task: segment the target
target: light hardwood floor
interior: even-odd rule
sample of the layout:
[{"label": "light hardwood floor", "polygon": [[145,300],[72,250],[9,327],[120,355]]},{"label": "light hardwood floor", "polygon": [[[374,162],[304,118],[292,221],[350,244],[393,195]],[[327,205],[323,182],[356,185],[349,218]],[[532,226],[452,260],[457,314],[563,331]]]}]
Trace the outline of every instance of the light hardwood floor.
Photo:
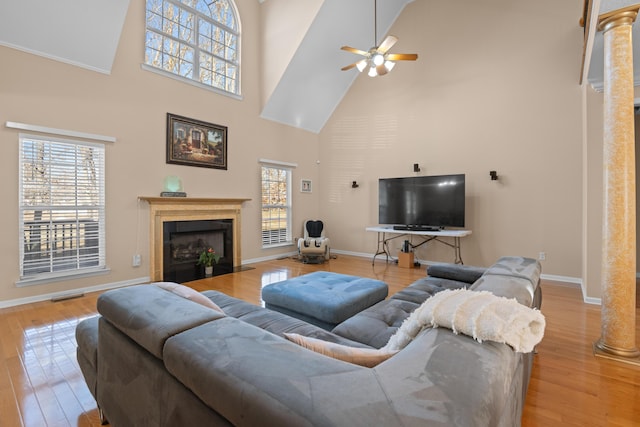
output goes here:
[{"label": "light hardwood floor", "polygon": [[[592,344],[600,336],[600,310],[598,306],[584,304],[577,286],[543,280],[543,312],[548,320],[545,335],[536,355],[522,422],[522,426],[640,426],[640,367],[593,357]],[[76,345],[74,331],[78,321],[96,314],[95,305],[99,293],[93,293],[80,298],[57,302],[43,302],[0,310],[0,426],[100,426],[95,402],[85,385],[75,358]],[[322,265],[304,265],[290,258],[253,264],[254,269],[189,283],[197,290],[216,289],[256,304],[261,304],[260,289],[267,284],[319,270],[325,270],[380,279],[388,283],[391,295],[425,274],[425,268],[405,269],[379,261],[373,267],[369,259],[341,256]]]}]

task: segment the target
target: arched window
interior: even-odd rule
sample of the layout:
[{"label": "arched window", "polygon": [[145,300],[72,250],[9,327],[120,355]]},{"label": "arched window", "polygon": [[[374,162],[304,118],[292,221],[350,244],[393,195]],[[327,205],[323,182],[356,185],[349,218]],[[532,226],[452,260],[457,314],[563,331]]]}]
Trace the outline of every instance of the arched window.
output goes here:
[{"label": "arched window", "polygon": [[240,95],[240,81],[239,56],[240,36],[239,23],[235,5],[232,0],[146,0],[146,21],[145,64],[155,69],[159,69],[176,75],[234,95]]}]

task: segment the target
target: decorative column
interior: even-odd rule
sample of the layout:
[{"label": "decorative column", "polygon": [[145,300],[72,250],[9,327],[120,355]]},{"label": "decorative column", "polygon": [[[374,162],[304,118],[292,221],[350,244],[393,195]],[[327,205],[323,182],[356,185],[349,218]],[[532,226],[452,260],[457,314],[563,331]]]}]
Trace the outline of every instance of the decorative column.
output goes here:
[{"label": "decorative column", "polygon": [[640,363],[640,353],[636,347],[635,308],[636,280],[636,225],[634,108],[632,36],[632,25],[639,11],[637,4],[635,10],[627,8],[601,15],[598,30],[603,31],[604,41],[604,202],[603,230],[601,338],[594,345],[594,353],[598,356],[634,363]]}]

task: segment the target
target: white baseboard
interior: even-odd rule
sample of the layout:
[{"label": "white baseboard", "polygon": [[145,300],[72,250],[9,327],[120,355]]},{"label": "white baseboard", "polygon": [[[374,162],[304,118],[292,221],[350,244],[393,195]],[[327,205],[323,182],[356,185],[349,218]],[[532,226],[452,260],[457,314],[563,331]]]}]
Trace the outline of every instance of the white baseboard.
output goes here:
[{"label": "white baseboard", "polygon": [[297,250],[291,252],[272,255],[264,257],[249,259],[242,260],[242,265],[252,264],[266,261],[270,261],[285,258],[296,255],[297,254]]},{"label": "white baseboard", "polygon": [[541,274],[541,279],[546,280],[562,282],[576,284],[580,286],[582,286],[582,279],[574,277],[555,275]]},{"label": "white baseboard", "polygon": [[[107,290],[112,289],[146,283],[150,283],[150,277],[147,276],[119,282],[114,282],[105,284],[59,292],[45,294],[11,300],[0,301],[0,309],[26,304],[54,299],[60,299],[66,296]],[[546,275],[544,274],[540,277],[545,280],[555,281],[576,284],[581,287],[583,294],[583,301],[588,304],[601,305],[601,298],[584,297],[584,290],[582,287],[582,279],[573,277],[554,275]],[[282,253],[264,257],[242,260],[242,265],[275,260],[296,255],[298,251],[293,251],[286,253]],[[331,254],[339,254],[372,259],[374,254],[341,250],[332,250]],[[419,260],[420,265],[429,265],[444,264],[441,262],[423,260]]]},{"label": "white baseboard", "polygon": [[331,249],[331,253],[334,254],[340,254],[354,256],[364,258],[373,258],[373,254],[368,253],[356,252],[340,250],[337,250]]},{"label": "white baseboard", "polygon": [[[583,283],[581,278],[566,276],[545,274],[541,274],[541,279],[551,281],[567,283],[576,285],[580,287],[582,293],[583,301],[588,304],[601,305],[601,298],[586,297],[584,293]],[[373,258],[373,254],[336,250],[332,250],[332,253],[334,253],[368,258]],[[445,262],[441,262],[425,260],[417,260],[422,265],[430,266],[431,265],[446,264]],[[382,254],[380,259],[384,260],[386,255]]]},{"label": "white baseboard", "polygon": [[583,301],[588,304],[598,305],[602,305],[602,301],[601,298],[585,297],[583,295]]},{"label": "white baseboard", "polygon": [[53,299],[63,299],[67,296],[100,291],[101,291],[151,282],[148,276],[117,282],[113,282],[105,284],[82,288],[78,288],[66,291],[43,294],[34,296],[3,301],[0,301],[0,308],[6,308],[26,304],[50,300]]}]

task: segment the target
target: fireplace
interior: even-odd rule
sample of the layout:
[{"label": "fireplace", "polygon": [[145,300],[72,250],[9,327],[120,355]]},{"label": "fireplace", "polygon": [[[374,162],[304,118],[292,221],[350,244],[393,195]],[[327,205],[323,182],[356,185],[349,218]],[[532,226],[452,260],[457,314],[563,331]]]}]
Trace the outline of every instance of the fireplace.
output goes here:
[{"label": "fireplace", "polygon": [[[208,244],[225,259],[215,266],[214,271],[223,272],[238,270],[241,266],[241,204],[251,199],[222,199],[179,197],[148,197],[140,196],[139,199],[149,204],[150,226],[149,243],[150,281],[172,281],[183,282],[196,279],[186,279],[182,270],[198,270],[202,266],[194,267],[197,259],[193,259],[193,245],[198,246],[198,241],[202,240],[201,245]],[[177,250],[175,255],[179,273],[165,273],[165,255],[170,256],[171,247],[164,244],[165,224],[174,223],[182,223],[178,228],[186,230],[185,235],[174,245]],[[209,221],[216,223],[213,230],[205,230],[205,234],[211,233],[210,237],[199,235],[200,231],[191,230],[194,225],[198,226]],[[189,240],[195,240],[195,244],[182,242],[183,237]],[[203,273],[196,278],[205,277]]]},{"label": "fireplace", "polygon": [[229,219],[221,220],[168,221],[163,223],[163,280],[181,283],[199,279],[205,278],[204,266],[197,263],[201,253],[211,247],[220,257],[218,263],[214,265],[214,276],[233,272],[234,268],[233,261],[233,220]]}]

